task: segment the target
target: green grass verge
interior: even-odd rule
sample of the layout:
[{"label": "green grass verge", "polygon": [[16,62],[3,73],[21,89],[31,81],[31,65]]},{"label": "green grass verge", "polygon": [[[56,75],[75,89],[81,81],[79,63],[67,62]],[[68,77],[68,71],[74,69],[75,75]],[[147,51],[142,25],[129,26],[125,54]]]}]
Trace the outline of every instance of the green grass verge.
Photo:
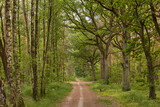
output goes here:
[{"label": "green grass verge", "polygon": [[[144,87],[145,88],[137,89],[137,88],[133,86],[131,91],[123,92],[121,88],[122,88],[122,86],[117,84],[115,84],[105,85],[100,82],[95,82],[91,84],[89,84],[89,85],[91,89],[95,91],[101,96],[109,96],[113,98],[101,99],[98,101],[102,101],[110,105],[112,101],[113,100],[114,100],[120,103],[122,107],[160,107],[160,90],[156,90],[157,98],[156,100],[150,100],[148,97],[148,88]],[[100,89],[105,89],[101,92],[100,93]]]},{"label": "green grass verge", "polygon": [[26,107],[56,107],[58,103],[60,103],[62,99],[63,99],[70,94],[68,93],[71,92],[72,88],[72,85],[67,83],[50,83],[52,84],[48,84],[46,88],[46,96],[41,98],[39,98],[39,100],[37,102],[33,100],[32,95],[32,86],[30,86],[26,85],[26,84],[22,86],[22,91],[23,89],[22,93],[25,103]]}]

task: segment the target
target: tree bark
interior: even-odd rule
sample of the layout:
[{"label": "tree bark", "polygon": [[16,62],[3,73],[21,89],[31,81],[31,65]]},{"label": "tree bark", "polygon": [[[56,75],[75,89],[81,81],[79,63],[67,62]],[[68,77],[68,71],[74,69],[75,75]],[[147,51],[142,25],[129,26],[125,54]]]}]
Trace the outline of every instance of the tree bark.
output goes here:
[{"label": "tree bark", "polygon": [[41,84],[41,96],[44,96],[45,94],[44,80],[44,76],[45,66],[46,56],[45,51],[46,47],[45,49],[46,43],[45,44],[46,40],[46,31],[45,18],[45,0],[44,1],[44,11],[43,16],[44,14],[43,19],[43,32],[44,30],[43,39],[43,67],[42,71]]},{"label": "tree bark", "polygon": [[104,56],[103,61],[103,65],[104,63],[103,67],[105,79],[106,84],[109,84],[109,73],[107,60],[108,58],[108,53],[110,44],[112,40],[113,36],[112,37],[111,36],[105,45],[105,52],[103,56]]},{"label": "tree bark", "polygon": [[149,88],[149,98],[154,99],[156,99],[155,86],[154,75],[154,71],[152,59],[150,54],[146,51],[145,50],[145,54],[147,61],[147,65],[149,74],[148,74]]},{"label": "tree bark", "polygon": [[4,70],[6,78],[8,81],[8,77],[7,66],[7,62],[6,58],[7,60],[6,53],[6,41],[4,37],[5,36],[3,22],[2,14],[2,10],[1,8],[0,13],[1,24],[1,28],[2,36],[4,38],[0,38],[0,56],[2,60]]},{"label": "tree bark", "polygon": [[2,60],[4,71],[6,78],[8,81],[8,77],[7,66],[7,59],[5,51],[5,48],[2,43],[2,40],[0,38],[0,56]]},{"label": "tree bark", "polygon": [[6,47],[7,54],[6,52],[7,59],[7,64],[8,78],[9,87],[10,91],[10,96],[9,94],[10,98],[10,104],[14,106],[15,107],[16,107],[15,92],[15,88],[13,79],[13,75],[12,62],[12,50],[11,46],[12,48],[11,42],[12,44],[11,37],[11,28],[10,13],[10,0],[6,0],[6,9],[5,7],[6,11],[5,9],[6,18],[5,16],[6,20],[6,44],[7,42]]},{"label": "tree bark", "polygon": [[[27,36],[27,51],[30,59],[30,41],[29,30],[28,19],[28,15],[26,11],[25,2],[25,0],[22,0],[23,11],[25,23],[26,32]],[[31,70],[31,65],[29,65],[29,70],[28,68],[27,73],[28,77],[26,76],[28,80],[29,83],[29,77]],[[27,1],[27,12],[28,10],[28,0]]]},{"label": "tree bark", "polygon": [[101,51],[100,54],[100,67],[101,75],[101,79],[104,79],[104,73],[103,66],[104,64],[103,59],[103,55]]},{"label": "tree bark", "polygon": [[[38,81],[37,74],[36,57],[35,50],[35,46],[36,42],[35,44],[34,28],[34,0],[32,0],[31,3],[31,50],[32,62],[33,76],[33,97],[37,102],[38,98]],[[37,3],[36,4],[37,6]]]},{"label": "tree bark", "polygon": [[8,107],[7,103],[6,102],[6,95],[4,87],[4,82],[2,78],[0,81],[0,107]]},{"label": "tree bark", "polygon": [[[141,29],[140,36],[143,48],[147,62],[148,74],[149,72],[148,76],[149,88],[149,98],[154,99],[156,99],[155,87],[154,74],[154,70],[152,58],[151,54],[150,50],[151,52],[150,47],[150,45],[148,49],[146,48],[146,44],[144,36],[144,26],[141,22]],[[146,32],[148,32],[147,30]]]},{"label": "tree bark", "polygon": [[[124,52],[122,51],[123,58],[123,62],[122,66],[123,70],[122,83],[123,87],[122,85],[122,91],[130,91],[130,87],[129,74],[129,55],[128,55]],[[124,27],[123,31],[124,29],[122,40],[123,41],[122,45],[122,49],[125,50],[128,48],[127,42],[126,38],[128,37],[127,33],[128,33],[125,29]]]},{"label": "tree bark", "polygon": [[156,29],[160,37],[160,28],[158,23],[158,19],[156,17],[156,11],[152,2],[152,0],[150,2],[150,6],[152,14],[152,18]]},{"label": "tree bark", "polygon": [[19,59],[19,63],[21,60],[21,41],[20,28],[20,16],[19,18],[20,14],[20,11],[19,6],[20,8],[19,1],[21,0],[18,0],[18,40],[19,44],[18,42],[19,46],[19,54],[20,58]]},{"label": "tree bark", "polygon": [[17,12],[16,14],[17,8],[17,4],[16,0],[13,0],[13,16],[12,20],[13,18],[12,23],[12,28],[13,42],[13,51],[14,65],[15,70],[16,74],[16,93],[18,102],[17,106],[18,104],[18,107],[24,107],[24,102],[21,94],[20,79],[20,72],[18,60],[17,49],[18,51],[17,46],[17,29],[16,20],[17,22],[16,18]]},{"label": "tree bark", "polygon": [[92,71],[94,79],[94,81],[98,80],[96,79],[96,75],[95,70],[94,61],[91,62]]},{"label": "tree bark", "polygon": [[25,7],[26,9],[25,4],[25,0],[22,0],[23,11],[25,22],[26,31],[27,37],[27,49],[29,56],[30,54],[30,38],[29,33],[28,20],[26,12],[26,11]]},{"label": "tree bark", "polygon": [[[63,69],[63,83],[65,80],[65,47],[64,38],[63,40],[63,59],[62,63]],[[64,28],[64,32],[65,34],[65,30]],[[64,34],[64,36],[65,36],[65,35]]]}]

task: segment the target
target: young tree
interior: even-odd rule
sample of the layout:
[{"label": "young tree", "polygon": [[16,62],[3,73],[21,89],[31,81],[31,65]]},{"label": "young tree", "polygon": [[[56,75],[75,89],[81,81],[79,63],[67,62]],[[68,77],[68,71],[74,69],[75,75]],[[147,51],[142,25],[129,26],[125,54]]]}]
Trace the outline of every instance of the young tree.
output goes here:
[{"label": "young tree", "polygon": [[[45,33],[46,32],[45,25],[45,19],[43,19],[43,26],[44,32],[43,46],[44,50],[43,48],[43,66],[42,73],[41,88],[41,96],[44,96],[45,92],[44,81],[44,77],[45,67],[47,54],[49,45],[49,40],[50,32],[50,28],[52,16],[52,0],[49,0],[49,8],[50,6],[49,11],[50,15],[49,13],[49,17],[48,21],[49,19],[48,23],[47,36],[47,42],[45,39],[46,34]],[[45,3],[44,5],[44,11],[45,9]],[[44,4],[45,2],[45,0],[44,0]]]}]

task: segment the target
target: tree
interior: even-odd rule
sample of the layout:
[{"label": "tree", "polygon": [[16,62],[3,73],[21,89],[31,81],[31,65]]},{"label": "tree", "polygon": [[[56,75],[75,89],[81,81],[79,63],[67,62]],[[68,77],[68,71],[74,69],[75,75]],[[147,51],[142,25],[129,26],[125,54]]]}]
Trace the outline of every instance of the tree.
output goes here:
[{"label": "tree", "polygon": [[6,44],[7,42],[6,47],[7,51],[6,55],[7,57],[7,65],[8,77],[8,81],[10,92],[10,103],[15,107],[16,107],[15,91],[15,88],[13,79],[13,75],[12,62],[12,50],[11,45],[12,47],[11,42],[12,44],[11,37],[11,28],[10,13],[10,0],[6,0],[5,9],[6,9],[5,13],[6,15],[5,19],[6,17]]},{"label": "tree", "polygon": [[[124,3],[126,2],[123,3],[123,0],[121,2],[122,4],[119,4],[119,2],[113,0],[109,1],[101,0],[103,1],[97,0],[93,0],[95,1],[103,7],[101,8],[103,8],[108,11],[112,13],[117,17],[115,18],[119,18],[120,19],[119,22],[120,25],[122,29],[121,28],[122,32],[121,30],[122,34],[122,43],[120,49],[122,50],[123,60],[122,66],[123,70],[123,81],[122,90],[125,91],[129,91],[130,89],[129,74],[129,55],[128,55],[123,51],[126,50],[128,48],[128,44],[127,43],[129,39],[129,35],[130,35],[127,29],[126,29],[128,25],[127,26],[128,22],[126,20],[121,18],[124,14],[125,16],[125,11],[127,10],[126,8],[127,4]],[[115,7],[119,5],[121,5],[120,8],[116,8],[118,7]],[[130,9],[129,7],[128,9]],[[107,5],[108,4],[110,5]]]},{"label": "tree", "polygon": [[13,0],[13,16],[12,20],[13,18],[12,23],[12,28],[13,42],[13,52],[14,62],[14,66],[16,74],[16,92],[18,103],[17,105],[20,107],[24,107],[24,103],[21,93],[20,78],[20,72],[18,60],[18,56],[17,52],[18,54],[17,50],[18,52],[17,45],[17,29],[16,20],[17,22],[16,18],[17,12],[16,13],[17,9],[17,4],[16,0]]},{"label": "tree", "polygon": [[4,85],[4,81],[1,77],[0,82],[0,106],[5,107],[7,107],[6,100],[6,95]]},{"label": "tree", "polygon": [[[95,41],[94,46],[95,44],[103,55],[103,70],[106,84],[109,84],[109,73],[107,60],[109,47],[111,43],[113,37],[120,33],[118,32],[110,32],[109,28],[110,29],[112,29],[112,27],[109,23],[111,23],[113,22],[108,21],[108,19],[107,18],[103,18],[102,13],[98,12],[104,10],[100,9],[99,5],[94,4],[94,2],[89,1],[85,2],[81,0],[82,1],[77,1],[71,2],[73,1],[66,2],[68,1],[64,0],[67,6],[65,7],[65,11],[67,15],[68,19],[71,23],[75,24],[72,26],[68,26],[77,30],[80,30],[88,39],[86,32],[95,37],[92,39],[89,38],[89,40]],[[102,17],[104,21],[103,25],[98,25],[98,22],[101,23],[98,17]],[[88,18],[85,18],[85,14],[86,16]],[[77,4],[81,4],[82,5],[77,5]],[[108,27],[107,24],[109,25]],[[109,15],[108,13],[107,15]],[[93,45],[92,43],[91,45]]]},{"label": "tree", "polygon": [[[151,19],[147,16],[149,16],[149,14],[145,12],[147,8],[143,8],[143,9],[141,8],[147,4],[143,4],[143,2],[137,2],[136,4],[136,8],[134,9],[134,13],[136,16],[135,20],[133,21],[136,23],[132,25],[137,26],[138,26],[138,29],[134,28],[135,33],[138,34],[140,39],[143,50],[144,51],[147,62],[148,74],[149,91],[149,98],[154,99],[156,99],[155,89],[154,74],[154,73],[153,56],[151,52],[151,47],[152,43],[151,38],[152,36],[150,30],[151,32],[151,28],[149,28],[149,23],[150,25],[149,20]],[[142,16],[141,13],[145,14],[145,16]],[[153,19],[153,15],[152,13],[152,17]],[[142,9],[139,11],[137,10]],[[137,24],[139,25],[136,25]]]},{"label": "tree", "polygon": [[[36,55],[36,51],[35,53],[36,49],[34,48],[37,46],[35,46],[37,41],[35,41],[35,37],[37,37],[37,32],[35,35],[34,30],[35,32],[34,27],[35,27],[34,24],[34,0],[32,0],[31,3],[31,50],[32,62],[33,76],[33,98],[36,100],[38,100],[38,83],[37,72],[37,68]],[[37,9],[38,2],[36,2],[36,7]],[[39,30],[37,28],[37,24],[36,26],[36,30]],[[37,15],[37,10],[36,13]]]},{"label": "tree", "polygon": [[95,70],[95,66],[99,61],[99,52],[97,48],[98,47],[92,46],[85,44],[87,41],[84,36],[80,35],[76,36],[75,34],[72,41],[73,49],[74,49],[72,53],[73,56],[78,59],[78,58],[82,59],[88,63],[90,63],[92,71],[93,77],[94,77],[94,81],[95,81],[97,80]]},{"label": "tree", "polygon": [[[46,36],[45,31],[46,31],[45,26],[45,19],[42,20],[44,20],[43,25],[44,32],[43,47],[44,47],[43,51],[44,49],[43,54],[43,66],[42,73],[41,88],[41,95],[44,96],[45,94],[44,79],[44,75],[46,60],[47,55],[49,44],[49,40],[50,32],[50,28],[52,16],[52,0],[49,1],[49,8],[50,6],[49,11],[50,15],[49,13],[49,17],[48,21],[49,19],[48,23],[47,36],[47,41],[45,41],[45,34]],[[45,9],[45,5],[44,6],[44,11]],[[43,2],[45,3],[45,1]]]},{"label": "tree", "polygon": [[2,14],[3,4],[0,9],[0,13],[1,25],[1,30],[2,34],[1,32],[2,38],[0,38],[0,56],[2,60],[4,70],[7,81],[8,79],[7,65],[7,61],[6,50],[6,43],[4,29],[4,28],[3,24],[4,26],[3,21]]},{"label": "tree", "polygon": [[155,7],[153,3],[155,3],[151,0],[150,0],[149,5],[150,5],[150,9],[152,13],[152,19],[154,23],[155,28],[157,31],[157,32],[159,35],[160,37],[160,28],[158,22],[158,18],[156,14],[157,14]]}]

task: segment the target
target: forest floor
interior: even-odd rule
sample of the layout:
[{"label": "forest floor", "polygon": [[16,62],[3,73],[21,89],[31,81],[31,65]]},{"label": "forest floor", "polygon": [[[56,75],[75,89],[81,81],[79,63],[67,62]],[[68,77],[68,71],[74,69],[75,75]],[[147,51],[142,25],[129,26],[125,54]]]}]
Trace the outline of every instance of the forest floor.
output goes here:
[{"label": "forest floor", "polygon": [[140,86],[136,84],[136,87],[133,83],[131,86],[131,91],[123,92],[122,89],[122,85],[120,84],[115,84],[113,83],[109,85],[105,85],[104,82],[100,81],[95,81],[97,82],[93,82],[90,84],[88,84],[91,90],[95,91],[97,94],[105,98],[103,99],[99,99],[99,101],[104,102],[109,106],[113,107],[114,103],[117,102],[118,106],[121,107],[160,107],[160,86],[159,88],[157,85],[156,90],[157,99],[153,100],[149,99],[148,96],[148,87],[144,85],[145,86]]},{"label": "forest floor", "polygon": [[[76,81],[74,82],[68,82],[71,83],[73,85],[73,89],[69,96],[63,100],[61,104],[60,103],[59,107],[107,107],[107,105],[103,102],[97,100],[103,99],[103,97],[98,96],[96,93],[90,90],[87,84],[92,83],[90,82],[85,82],[80,80],[76,78]],[[117,107],[118,105],[117,103],[113,103],[112,106]]]}]

